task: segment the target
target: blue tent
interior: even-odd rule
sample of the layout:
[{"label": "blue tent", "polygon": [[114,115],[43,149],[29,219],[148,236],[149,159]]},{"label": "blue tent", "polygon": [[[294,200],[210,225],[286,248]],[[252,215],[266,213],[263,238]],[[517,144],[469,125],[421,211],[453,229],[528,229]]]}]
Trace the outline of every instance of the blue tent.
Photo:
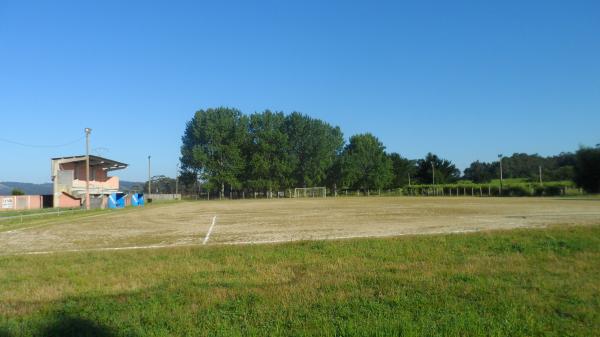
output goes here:
[{"label": "blue tent", "polygon": [[109,195],[108,203],[107,207],[112,209],[117,208],[124,208],[125,206],[125,194],[123,193],[113,193]]},{"label": "blue tent", "polygon": [[125,194],[123,193],[116,193],[117,200],[117,208],[124,208],[125,206]]},{"label": "blue tent", "polygon": [[116,202],[117,198],[116,197],[116,193],[113,193],[109,195],[108,199],[107,206],[109,209],[113,209],[116,208],[117,203]]},{"label": "blue tent", "polygon": [[144,204],[144,195],[141,193],[133,193],[131,196],[131,205],[134,207],[143,206]]}]

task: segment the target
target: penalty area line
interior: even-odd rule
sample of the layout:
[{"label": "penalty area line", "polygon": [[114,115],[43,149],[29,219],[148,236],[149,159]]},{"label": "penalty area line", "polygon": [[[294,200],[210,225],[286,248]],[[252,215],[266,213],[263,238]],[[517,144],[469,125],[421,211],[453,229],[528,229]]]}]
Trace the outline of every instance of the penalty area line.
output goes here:
[{"label": "penalty area line", "polygon": [[214,227],[216,222],[216,215],[215,215],[212,220],[211,226],[210,227],[204,239],[202,244],[205,245],[206,245],[208,241]]}]

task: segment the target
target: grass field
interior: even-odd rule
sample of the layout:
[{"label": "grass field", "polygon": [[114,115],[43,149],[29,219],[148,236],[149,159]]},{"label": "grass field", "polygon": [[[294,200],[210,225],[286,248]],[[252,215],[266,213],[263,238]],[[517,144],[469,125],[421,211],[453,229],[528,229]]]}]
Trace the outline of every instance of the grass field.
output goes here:
[{"label": "grass field", "polygon": [[600,330],[600,221],[599,199],[396,198],[345,198],[335,199],[160,203],[146,208],[71,214],[59,219],[47,218],[0,228],[0,337],[35,336],[508,336],[595,336]]},{"label": "grass field", "polygon": [[600,201],[586,200],[538,198],[464,198],[372,197],[365,198],[253,200],[167,203],[139,209],[110,210],[71,214],[60,217],[54,216],[9,224],[0,227],[0,255],[105,249],[152,248],[168,246],[199,245],[204,242],[214,220],[214,225],[207,244],[233,244],[266,243],[305,240],[365,237],[383,237],[400,235],[463,232],[482,230],[545,226],[555,224],[600,224]]},{"label": "grass field", "polygon": [[376,239],[306,242],[269,245],[186,247],[139,251],[61,253],[48,255],[0,257],[0,336],[339,336],[595,336],[600,329],[600,226],[562,226],[552,228]]}]

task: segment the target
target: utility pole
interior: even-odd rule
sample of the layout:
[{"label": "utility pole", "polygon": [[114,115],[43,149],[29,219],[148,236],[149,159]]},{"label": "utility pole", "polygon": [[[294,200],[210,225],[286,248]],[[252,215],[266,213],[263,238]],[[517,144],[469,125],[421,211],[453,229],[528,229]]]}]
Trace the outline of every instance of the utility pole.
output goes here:
[{"label": "utility pole", "polygon": [[153,193],[151,191],[151,157],[152,156],[148,155],[148,194],[149,194]]},{"label": "utility pole", "polygon": [[539,169],[539,179],[540,185],[543,185],[542,172],[542,167],[540,164]]},{"label": "utility pole", "polygon": [[503,155],[501,154],[498,155],[500,166],[500,195],[502,194],[503,184],[503,172],[502,163]]},{"label": "utility pole", "polygon": [[177,163],[176,176],[175,175],[176,185],[175,194],[178,194],[178,183],[179,163]]},{"label": "utility pole", "polygon": [[408,175],[408,186],[410,187],[411,186],[411,182],[410,173],[406,174]]},{"label": "utility pole", "polygon": [[431,162],[432,168],[432,182],[434,186],[435,184],[435,166],[433,161]]},{"label": "utility pole", "polygon": [[89,146],[89,137],[91,132],[91,128],[85,128],[86,140],[86,210],[90,210],[90,202],[89,183],[90,177],[89,173],[90,169]]}]

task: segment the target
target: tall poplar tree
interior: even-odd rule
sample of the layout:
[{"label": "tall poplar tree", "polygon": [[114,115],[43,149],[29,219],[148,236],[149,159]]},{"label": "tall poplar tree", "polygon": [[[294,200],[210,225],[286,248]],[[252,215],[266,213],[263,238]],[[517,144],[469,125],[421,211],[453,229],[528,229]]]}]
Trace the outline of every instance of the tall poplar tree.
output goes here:
[{"label": "tall poplar tree", "polygon": [[334,127],[323,121],[318,119],[314,119],[300,113],[294,112],[286,117],[286,132],[289,138],[289,149],[291,157],[291,164],[294,168],[291,175],[292,181],[290,182],[296,186],[307,187],[313,187],[325,184],[328,171],[334,163],[336,157],[340,154],[344,144],[343,135],[339,127]]},{"label": "tall poplar tree", "polygon": [[347,187],[366,190],[371,189],[380,189],[388,186],[391,181],[393,176],[391,159],[386,155],[384,146],[376,137],[369,133],[352,136],[342,155],[342,165],[341,169],[344,183]]},{"label": "tall poplar tree", "polygon": [[267,110],[261,113],[256,113],[251,115],[249,121],[246,151],[248,165],[246,178],[247,180],[247,186],[256,189],[267,189],[270,193],[274,189],[284,188],[289,187],[290,183],[289,181],[292,170],[288,136],[285,132],[285,115],[281,112],[272,112]]},{"label": "tall poplar tree", "polygon": [[196,112],[193,118],[187,123],[185,132],[182,138],[181,159],[182,169],[196,172],[200,178],[206,181],[211,185],[220,188],[220,197],[224,196],[226,184],[235,189],[241,186],[239,178],[244,168],[244,162],[241,150],[247,134],[247,117],[243,116],[239,110],[223,107],[214,109],[200,110]]}]

